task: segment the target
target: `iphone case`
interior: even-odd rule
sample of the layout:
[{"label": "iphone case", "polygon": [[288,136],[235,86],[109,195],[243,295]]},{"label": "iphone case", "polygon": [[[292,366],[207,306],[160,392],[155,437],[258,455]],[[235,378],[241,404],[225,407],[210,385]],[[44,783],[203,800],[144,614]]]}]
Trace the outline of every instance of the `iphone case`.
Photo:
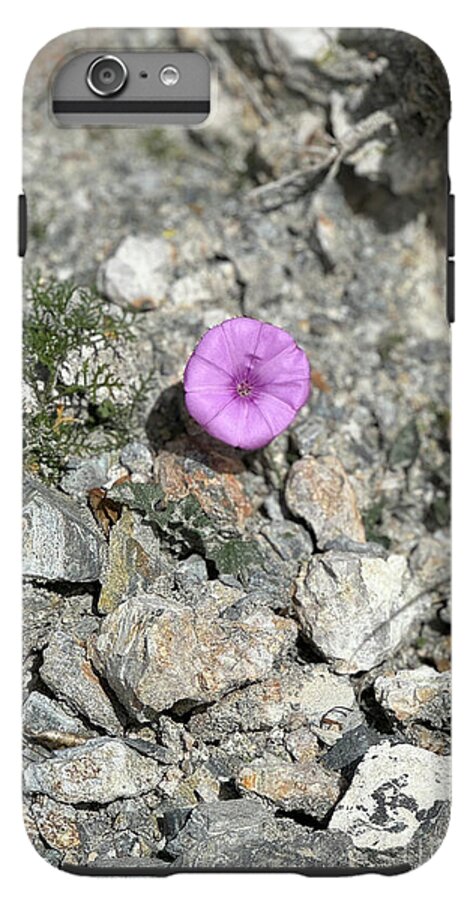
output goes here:
[{"label": "iphone case", "polygon": [[[406,33],[376,29],[90,30],[60,36],[38,54],[27,75],[24,109],[24,188],[28,213],[24,270],[24,801],[27,833],[39,854],[59,869],[91,874],[169,874],[180,870],[289,871],[318,875],[405,871],[427,860],[443,840],[449,813],[450,670],[449,603],[449,328],[446,309],[448,84],[443,66],[431,48]],[[200,51],[211,63],[211,113],[200,127],[58,127],[50,112],[50,79],[74,52],[155,49]]]}]

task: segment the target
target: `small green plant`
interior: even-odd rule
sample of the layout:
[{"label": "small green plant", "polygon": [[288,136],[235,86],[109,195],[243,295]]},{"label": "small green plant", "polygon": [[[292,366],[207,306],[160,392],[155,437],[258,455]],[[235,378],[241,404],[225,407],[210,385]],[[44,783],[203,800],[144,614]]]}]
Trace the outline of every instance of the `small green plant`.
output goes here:
[{"label": "small green plant", "polygon": [[125,403],[116,400],[125,387],[108,362],[101,361],[101,353],[109,350],[114,358],[120,358],[125,343],[136,339],[132,328],[134,312],[118,310],[114,315],[104,311],[104,303],[94,290],[75,286],[68,282],[45,281],[38,277],[28,287],[24,332],[24,376],[28,393],[25,421],[25,462],[27,467],[49,481],[57,481],[69,457],[99,452],[119,446],[130,438],[148,379],[140,378],[132,389],[128,386],[129,401]]},{"label": "small green plant", "polygon": [[145,521],[156,526],[163,537],[168,543],[172,551],[180,555],[184,553],[197,552],[213,563],[219,573],[234,575],[246,584],[248,572],[262,563],[262,557],[256,542],[252,540],[243,540],[239,535],[218,530],[215,521],[205,513],[196,497],[192,493],[176,501],[168,501],[159,485],[135,484],[126,483],[113,488],[108,495],[131,509],[137,509],[144,514]]}]

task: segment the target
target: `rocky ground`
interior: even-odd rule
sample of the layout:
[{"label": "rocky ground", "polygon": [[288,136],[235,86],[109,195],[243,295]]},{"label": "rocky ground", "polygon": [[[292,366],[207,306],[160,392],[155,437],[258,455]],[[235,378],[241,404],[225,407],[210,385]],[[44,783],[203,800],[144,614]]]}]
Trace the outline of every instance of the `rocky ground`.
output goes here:
[{"label": "rocky ground", "polygon": [[[106,327],[83,325],[85,346],[67,349],[55,363],[47,326],[26,350],[25,387],[26,433],[24,644],[25,820],[34,847],[55,866],[103,868],[367,868],[417,865],[432,854],[444,836],[449,806],[449,345],[444,306],[444,130],[449,108],[444,73],[427,47],[392,32],[297,31],[287,32],[152,31],[67,36],[42,52],[30,72],[26,93],[25,180],[30,219],[24,315],[31,322],[32,278],[47,291],[66,280],[89,289]],[[206,328],[235,315],[254,316],[286,328],[306,351],[312,364],[313,394],[290,429],[262,451],[244,454],[210,439],[185,413],[181,380],[188,356]],[[75,47],[124,45],[198,47],[210,56],[220,80],[220,98],[207,126],[193,130],[57,129],[46,117],[46,80],[53,64]],[[125,409],[140,382],[142,402],[119,433],[113,406]],[[57,417],[36,434],[41,397],[47,396]],[[66,438],[62,466],[53,465],[47,451],[60,434]],[[114,329],[119,313],[135,310],[126,340]],[[113,371],[112,385],[95,377]]]}]

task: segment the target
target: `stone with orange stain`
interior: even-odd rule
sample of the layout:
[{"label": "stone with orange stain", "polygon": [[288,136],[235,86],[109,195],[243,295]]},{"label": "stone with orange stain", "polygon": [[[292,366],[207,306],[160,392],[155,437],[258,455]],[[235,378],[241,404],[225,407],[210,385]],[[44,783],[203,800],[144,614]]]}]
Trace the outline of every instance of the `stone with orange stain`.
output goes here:
[{"label": "stone with orange stain", "polygon": [[327,542],[342,536],[361,543],[365,541],[365,531],[358,507],[354,491],[340,460],[332,456],[324,456],[318,457],[306,456],[294,463],[290,470],[285,489],[285,501],[290,511],[296,516],[304,520],[311,528],[319,545],[322,546]]},{"label": "stone with orange stain", "polygon": [[374,686],[376,700],[383,706],[390,718],[404,726],[420,721],[435,728],[444,728],[449,729],[451,712],[451,685],[449,672],[438,672],[429,666],[424,665],[414,669],[402,670],[379,676],[375,681]]},{"label": "stone with orange stain", "polygon": [[[107,617],[91,650],[96,665],[126,708],[140,721],[148,721],[159,712],[175,706],[182,711],[216,700],[235,687],[267,677],[277,660],[293,646],[297,633],[295,623],[264,608],[245,611],[238,606],[242,591],[214,581],[203,587],[203,595],[193,607],[176,601],[168,595],[130,598]],[[231,616],[226,614],[228,607],[233,607]]]},{"label": "stone with orange stain", "polygon": [[159,782],[162,772],[161,766],[157,762],[138,753],[118,739],[104,738],[96,738],[79,747],[58,751],[44,761],[32,764],[26,768],[24,775],[25,793],[44,794],[65,804],[94,803],[107,804],[121,797],[135,797],[153,790]]},{"label": "stone with orange stain", "polygon": [[55,803],[45,795],[39,795],[34,805],[35,819],[36,825],[41,836],[48,846],[60,851],[68,851],[81,846],[81,839],[76,820],[76,812],[72,807]]},{"label": "stone with orange stain", "polygon": [[106,692],[86,655],[85,647],[80,641],[59,627],[53,634],[44,652],[44,660],[40,672],[43,681],[54,693],[56,697],[65,701],[73,711],[84,717],[94,725],[101,727],[110,734],[122,734],[122,727]]},{"label": "stone with orange stain", "polygon": [[340,775],[316,763],[292,763],[267,754],[242,768],[236,779],[238,789],[245,795],[250,794],[256,795],[286,811],[301,811],[320,820],[336,805],[344,786]]},{"label": "stone with orange stain", "polygon": [[188,438],[180,438],[158,452],[155,464],[155,476],[163,491],[167,501],[176,502],[191,494],[197,499],[204,512],[216,522],[218,527],[233,532],[242,530],[248,517],[253,513],[253,506],[245,491],[243,480],[239,477],[245,473],[245,468],[237,454],[201,446],[199,441]]}]

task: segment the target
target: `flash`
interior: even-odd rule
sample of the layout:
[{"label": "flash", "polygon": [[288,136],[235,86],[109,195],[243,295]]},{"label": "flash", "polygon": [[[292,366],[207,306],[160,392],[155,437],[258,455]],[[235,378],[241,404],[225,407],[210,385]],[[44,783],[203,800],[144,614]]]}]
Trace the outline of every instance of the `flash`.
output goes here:
[{"label": "flash", "polygon": [[167,65],[162,68],[160,72],[159,77],[162,83],[166,86],[173,86],[177,84],[179,80],[180,76],[180,72],[175,66],[171,65]]}]

